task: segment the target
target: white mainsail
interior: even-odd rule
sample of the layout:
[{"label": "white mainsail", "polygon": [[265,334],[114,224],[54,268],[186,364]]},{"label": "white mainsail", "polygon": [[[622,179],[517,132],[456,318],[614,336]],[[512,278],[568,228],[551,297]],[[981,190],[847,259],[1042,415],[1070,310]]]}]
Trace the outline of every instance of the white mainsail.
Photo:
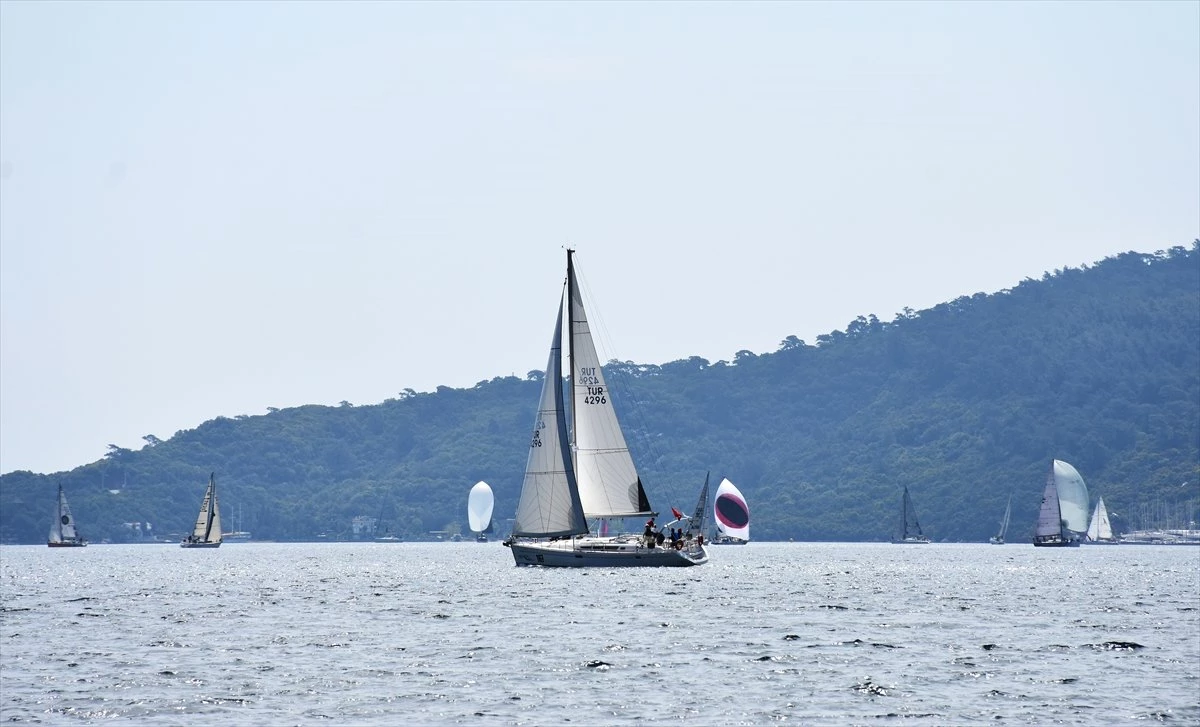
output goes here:
[{"label": "white mainsail", "polygon": [[744,497],[735,485],[726,478],[721,481],[716,491],[714,499],[714,521],[718,536],[726,536],[740,539],[745,541],[749,541],[749,509]]},{"label": "white mainsail", "polygon": [[1006,506],[1000,525],[999,530],[997,535],[992,537],[992,542],[996,542],[1003,543],[1010,522],[1011,512],[1011,496],[1010,494]]},{"label": "white mainsail", "polygon": [[513,537],[557,537],[588,533],[572,466],[567,435],[561,372],[562,316],[563,309],[560,303],[537,415],[535,419],[525,473],[513,527]]},{"label": "white mainsail", "polygon": [[468,497],[468,518],[470,530],[481,534],[491,527],[494,503],[494,495],[489,485],[485,481],[480,481],[473,486]]},{"label": "white mainsail", "polygon": [[569,307],[573,397],[572,404],[574,431],[574,461],[580,499],[586,518],[617,518],[652,514],[637,472],[618,421],[593,340],[572,264],[568,264]]},{"label": "white mainsail", "polygon": [[1099,542],[1114,540],[1113,531],[1108,513],[1102,497],[1100,497],[1091,518],[1087,532],[1088,541]]}]

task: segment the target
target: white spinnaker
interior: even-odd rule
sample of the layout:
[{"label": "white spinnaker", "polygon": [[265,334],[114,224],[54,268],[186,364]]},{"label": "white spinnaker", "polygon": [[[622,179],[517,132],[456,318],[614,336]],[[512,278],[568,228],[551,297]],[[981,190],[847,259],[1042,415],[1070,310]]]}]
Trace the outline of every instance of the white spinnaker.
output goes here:
[{"label": "white spinnaker", "polygon": [[494,503],[494,495],[489,485],[483,480],[474,485],[470,491],[468,499],[468,517],[470,530],[481,534],[487,529],[492,519]]},{"label": "white spinnaker", "polygon": [[1083,533],[1087,530],[1089,518],[1089,495],[1083,479],[1076,469],[1066,461],[1054,460],[1053,467],[1062,519],[1066,522],[1067,529],[1077,533]]},{"label": "white spinnaker", "polygon": [[749,541],[749,509],[744,497],[735,485],[727,479],[723,479],[716,491],[714,502],[714,518],[719,535],[725,535]]},{"label": "white spinnaker", "polygon": [[610,390],[606,384],[574,273],[570,267],[568,286],[571,292],[570,320],[574,419],[574,459],[580,499],[587,518],[607,518],[636,516],[650,514],[641,489],[638,475],[616,415]]},{"label": "white spinnaker", "polygon": [[514,521],[513,535],[527,537],[555,537],[586,533],[588,529],[575,485],[566,433],[561,367],[562,323],[562,304],[560,304],[538,409],[533,428],[524,479]]}]

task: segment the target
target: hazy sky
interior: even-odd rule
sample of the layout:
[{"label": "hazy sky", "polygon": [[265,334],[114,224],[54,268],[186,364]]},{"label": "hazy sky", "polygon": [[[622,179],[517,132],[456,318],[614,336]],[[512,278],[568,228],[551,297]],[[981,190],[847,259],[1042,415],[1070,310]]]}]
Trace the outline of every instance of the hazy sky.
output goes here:
[{"label": "hazy sky", "polygon": [[603,357],[658,364],[694,355],[731,361],[737,351],[771,352],[788,334],[809,340],[871,312],[888,321],[904,306],[918,309],[1126,251],[1187,245],[1200,234],[1200,2],[796,3],[37,2],[0,2],[0,470],[59,471],[97,460],[111,443],[133,448],[212,419],[311,403],[375,404],[407,388],[459,387],[544,367],[569,243],[607,339]]}]

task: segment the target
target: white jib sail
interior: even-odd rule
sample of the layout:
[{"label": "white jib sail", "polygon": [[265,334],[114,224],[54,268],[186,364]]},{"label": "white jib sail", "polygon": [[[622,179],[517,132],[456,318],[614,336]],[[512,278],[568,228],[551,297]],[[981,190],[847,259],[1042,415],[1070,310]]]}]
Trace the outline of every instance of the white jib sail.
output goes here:
[{"label": "white jib sail", "polygon": [[749,541],[749,510],[744,497],[735,485],[727,479],[723,479],[716,491],[714,502],[714,516],[718,535],[725,535]]},{"label": "white jib sail", "polygon": [[1113,540],[1113,534],[1110,520],[1102,496],[1098,501],[1090,522],[1087,533],[1089,540],[1094,541]]},{"label": "white jib sail", "polygon": [[1066,522],[1066,528],[1076,533],[1083,533],[1087,530],[1089,518],[1089,495],[1083,479],[1075,468],[1067,462],[1054,459],[1053,468],[1062,520]]},{"label": "white jib sail", "polygon": [[572,373],[574,418],[574,459],[580,499],[587,518],[608,518],[647,515],[649,507],[644,505],[638,475],[616,416],[611,393],[605,381],[573,270],[569,271],[569,287],[572,297],[570,325],[573,369]]},{"label": "white jib sail", "polygon": [[562,307],[560,303],[540,400],[531,438],[524,479],[514,521],[513,535],[527,537],[553,537],[587,533],[587,528],[574,479],[567,440],[562,390],[561,353]]},{"label": "white jib sail", "polygon": [[474,485],[469,494],[468,501],[468,517],[470,530],[481,533],[487,529],[492,519],[494,503],[494,495],[489,485],[483,480]]}]

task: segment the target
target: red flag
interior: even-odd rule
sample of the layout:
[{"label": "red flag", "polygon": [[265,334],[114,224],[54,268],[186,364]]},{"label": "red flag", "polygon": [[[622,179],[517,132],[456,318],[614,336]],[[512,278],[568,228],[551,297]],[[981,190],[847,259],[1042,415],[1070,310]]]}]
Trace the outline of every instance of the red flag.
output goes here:
[{"label": "red flag", "polygon": [[673,514],[676,519],[681,519],[683,518],[683,514],[677,509],[673,507],[672,506],[671,510]]}]

